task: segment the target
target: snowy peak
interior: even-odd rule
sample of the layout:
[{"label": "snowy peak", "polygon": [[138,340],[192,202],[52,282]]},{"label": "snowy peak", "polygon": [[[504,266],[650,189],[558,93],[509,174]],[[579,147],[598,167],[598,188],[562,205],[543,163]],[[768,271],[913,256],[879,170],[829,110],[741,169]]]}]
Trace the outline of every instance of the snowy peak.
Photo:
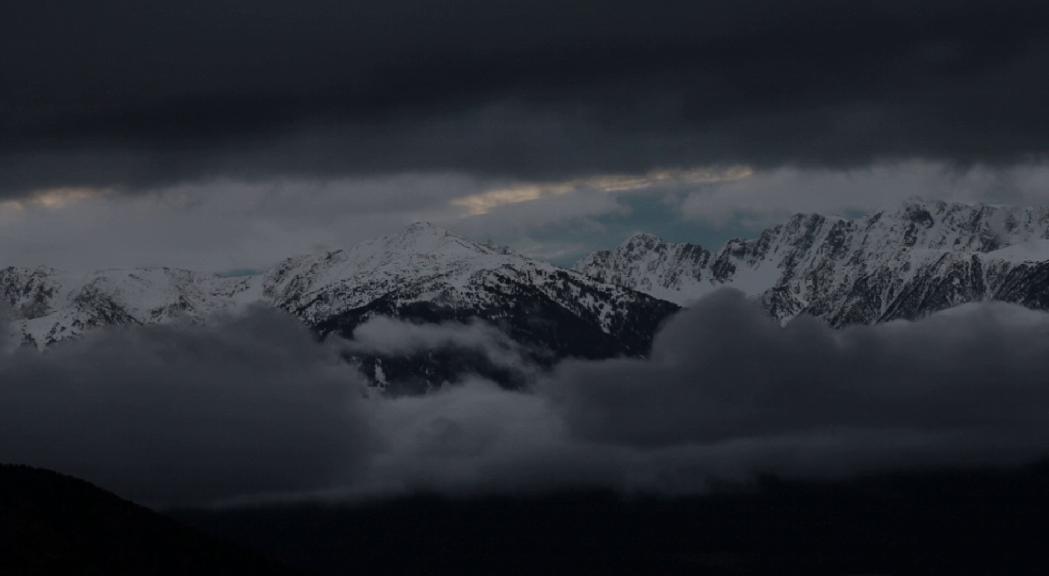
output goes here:
[{"label": "snowy peak", "polygon": [[803,312],[825,318],[835,325],[915,317],[972,300],[1003,299],[1037,306],[1038,272],[1049,259],[1049,209],[971,205],[913,199],[896,208],[855,220],[801,213],[749,240],[731,240],[712,254],[696,245],[670,243],[649,237],[632,237],[615,250],[598,252],[580,262],[577,268],[592,277],[636,289],[654,296],[685,304],[720,286],[732,286],[761,299],[774,315],[785,320]]},{"label": "snowy peak", "polygon": [[347,250],[288,260],[277,267],[264,279],[264,292],[274,304],[299,316],[312,325],[331,325],[335,318],[373,308],[379,301],[389,310],[437,306],[446,310],[471,310],[478,316],[499,320],[500,309],[510,309],[527,293],[529,298],[541,298],[573,317],[592,324],[608,335],[626,324],[634,302],[652,299],[632,290],[594,280],[580,273],[528,258],[504,249],[496,249],[464,239],[432,225],[412,224],[403,231],[359,244]]},{"label": "snowy peak", "polygon": [[181,320],[199,322],[214,314],[230,310],[241,303],[253,299],[250,279],[227,278],[170,268],[109,269],[81,275],[72,275],[48,268],[8,268],[0,270],[0,302],[11,309],[21,340],[41,347],[79,334],[94,327],[109,325],[143,324]]},{"label": "snowy peak", "polygon": [[243,277],[228,277],[169,268],[106,270],[84,275],[71,275],[45,268],[0,270],[0,301],[14,311],[14,327],[22,342],[43,347],[101,326],[138,325],[177,321],[206,322],[215,314],[234,311],[254,302],[284,309],[321,334],[335,332],[350,337],[358,324],[380,314],[423,322],[479,318],[501,326],[506,332],[534,347],[548,347],[554,355],[603,356],[644,353],[658,323],[677,308],[671,304],[620,286],[599,282],[580,273],[473,242],[430,224],[416,223],[400,231],[347,248],[289,258],[259,274]]},{"label": "snowy peak", "polygon": [[[704,287],[711,284],[711,253],[699,245],[668,242],[650,234],[644,233],[631,236],[616,249],[597,252],[586,258],[577,265],[577,270],[599,281],[630,287],[658,298],[683,304],[704,292]],[[679,298],[688,293],[691,297]]]},{"label": "snowy peak", "polygon": [[883,236],[903,238],[903,247],[985,253],[1012,245],[1049,237],[1049,208],[1032,208],[979,205],[933,201],[909,200],[896,209],[875,214],[861,223],[869,230],[876,231]]},{"label": "snowy peak", "polygon": [[288,259],[269,272],[263,281],[263,290],[267,297],[277,305],[302,316],[311,323],[317,323],[334,314],[364,305],[380,297],[430,284],[431,288],[445,290],[466,285],[477,272],[526,261],[523,257],[477,244],[428,223],[415,223],[399,232],[360,243],[348,249]]},{"label": "snowy peak", "polygon": [[361,253],[371,251],[385,253],[393,253],[436,256],[450,258],[493,253],[491,249],[455,235],[444,229],[427,222],[416,222],[406,227],[402,231],[357,245],[353,250]]}]

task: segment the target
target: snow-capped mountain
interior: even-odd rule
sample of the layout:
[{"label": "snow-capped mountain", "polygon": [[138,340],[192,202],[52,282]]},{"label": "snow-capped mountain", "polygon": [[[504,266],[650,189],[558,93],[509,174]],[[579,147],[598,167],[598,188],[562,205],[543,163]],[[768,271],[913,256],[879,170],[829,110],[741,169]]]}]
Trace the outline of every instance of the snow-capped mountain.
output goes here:
[{"label": "snow-capped mountain", "polygon": [[72,275],[50,268],[8,268],[0,269],[0,304],[8,306],[11,310],[14,329],[23,342],[43,347],[82,334],[88,330],[102,326],[162,323],[177,320],[202,322],[217,313],[231,311],[244,304],[258,299],[260,295],[255,278],[228,278],[172,268],[145,268],[122,270],[103,270],[84,275]]},{"label": "snow-capped mountain", "polygon": [[[548,300],[572,316],[598,327],[602,333],[631,341],[632,308],[640,303],[651,303],[652,299],[629,289],[597,282],[580,273],[524,257],[505,249],[498,249],[472,242],[426,223],[416,223],[397,234],[362,243],[352,248],[286,260],[263,277],[262,292],[268,301],[298,316],[311,325],[329,325],[354,310],[357,316],[376,305],[389,310],[403,310],[422,304],[435,308],[478,311],[492,309],[483,318],[498,323],[507,317],[512,308],[524,304],[510,297],[531,296]],[[633,344],[626,343],[627,350],[633,350]]]},{"label": "snow-capped mountain", "polygon": [[822,318],[835,326],[916,318],[963,303],[997,299],[1039,309],[1049,309],[1049,208],[1017,208],[911,200],[898,208],[855,220],[802,213],[750,240],[732,240],[714,252],[693,244],[667,242],[647,234],[634,235],[615,250],[596,252],[579,263],[577,269],[597,280],[631,288],[684,305],[718,287],[731,286],[759,298],[772,314],[784,321],[804,312]]},{"label": "snow-capped mountain", "polygon": [[[414,224],[400,232],[345,249],[290,258],[254,275],[232,277],[168,268],[106,270],[78,276],[47,268],[0,268],[0,307],[8,308],[16,340],[42,348],[102,326],[154,324],[176,321],[200,322],[259,303],[283,309],[301,320],[321,336],[336,334],[352,339],[355,329],[378,315],[422,323],[482,320],[497,327],[527,354],[529,363],[543,365],[568,356],[596,358],[621,355],[644,356],[659,324],[680,307],[721,286],[736,287],[757,298],[778,318],[785,320],[806,312],[837,326],[917,317],[967,302],[1001,300],[1049,310],[1049,209],[1011,208],[911,201],[896,209],[853,220],[819,215],[798,215],[750,240],[733,240],[714,252],[697,245],[670,243],[648,234],[635,235],[615,250],[594,253],[573,271],[464,239],[429,224]],[[481,351],[448,347],[408,353],[354,352],[350,359],[377,382],[412,382],[411,388],[434,386],[472,372],[512,384],[523,376],[492,362]]]},{"label": "snow-capped mountain", "polygon": [[[268,272],[262,279],[262,292],[267,300],[299,317],[324,335],[334,332],[350,338],[357,326],[378,315],[420,322],[466,321],[477,318],[492,324],[532,353],[531,360],[542,363],[569,356],[593,358],[645,354],[660,322],[679,308],[675,305],[623,287],[596,281],[582,274],[510,252],[471,242],[426,223],[412,225],[400,233],[357,245],[350,249],[290,259]],[[428,386],[442,382],[461,370],[449,367],[460,366],[507,382],[515,376],[489,363],[474,351],[427,351],[409,359],[404,356],[362,359],[362,370],[379,380],[378,373],[391,380],[415,379]]]},{"label": "snow-capped mountain", "polygon": [[[205,322],[218,313],[231,312],[259,302],[286,310],[323,335],[334,333],[350,337],[357,326],[377,315],[422,322],[481,319],[495,325],[533,354],[538,363],[568,356],[593,357],[645,354],[658,324],[678,307],[630,289],[593,280],[584,274],[462,239],[430,224],[418,223],[392,235],[359,244],[351,248],[287,259],[270,269],[251,276],[228,277],[167,268],[108,270],[77,276],[46,268],[8,268],[0,270],[0,303],[10,306],[17,338],[41,348],[102,326],[163,323],[173,321]],[[465,371],[486,371],[494,367],[431,355],[430,359],[386,358],[379,371],[389,379],[421,378],[430,386],[454,376],[446,367],[450,362]],[[358,358],[364,371],[375,377],[378,358]]]}]

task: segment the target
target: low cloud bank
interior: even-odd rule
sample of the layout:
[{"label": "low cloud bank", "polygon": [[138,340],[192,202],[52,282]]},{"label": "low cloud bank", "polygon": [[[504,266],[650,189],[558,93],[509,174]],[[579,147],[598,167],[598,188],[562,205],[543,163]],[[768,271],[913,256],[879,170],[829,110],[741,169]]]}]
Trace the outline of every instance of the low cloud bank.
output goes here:
[{"label": "low cloud bank", "polygon": [[358,326],[353,333],[353,338],[345,344],[346,350],[352,353],[364,353],[390,356],[407,355],[441,349],[473,350],[480,353],[495,366],[519,370],[529,368],[524,349],[504,333],[493,326],[479,321],[466,323],[448,322],[424,324],[393,319],[386,317],[375,317]]},{"label": "low cloud bank", "polygon": [[[1005,305],[971,305],[921,321],[835,331],[803,317],[782,328],[739,293],[721,290],[674,318],[657,337],[650,360],[567,361],[539,377],[530,391],[507,391],[478,378],[421,397],[363,397],[361,376],[337,358],[346,345],[319,345],[295,321],[261,309],[210,327],[171,326],[104,332],[41,354],[26,349],[0,358],[0,459],[46,466],[82,476],[140,500],[181,503],[275,494],[362,496],[428,490],[468,493],[591,487],[678,493],[703,490],[711,478],[746,478],[755,471],[804,476],[845,474],[899,466],[1020,463],[1049,453],[1049,315]],[[368,325],[349,346],[392,355],[450,344],[486,349],[489,328],[478,325],[425,327],[383,320]]]},{"label": "low cloud bank", "polygon": [[601,442],[643,446],[698,444],[799,435],[878,431],[987,440],[991,436],[1017,442],[1045,435],[1049,427],[1049,316],[1001,304],[970,306],[913,323],[896,323],[835,331],[810,318],[800,318],[783,327],[738,292],[722,290],[674,318],[656,338],[650,360],[613,360],[602,362],[567,362],[560,367],[547,389],[562,410],[571,429],[582,437]]},{"label": "low cloud bank", "polygon": [[77,475],[137,500],[171,502],[202,501],[238,495],[311,489],[342,480],[363,461],[368,431],[354,415],[360,410],[360,378],[331,351],[316,344],[299,322],[275,312],[259,309],[211,326],[163,326],[108,330],[52,347],[45,354],[23,348],[0,359],[0,461],[33,464]]}]

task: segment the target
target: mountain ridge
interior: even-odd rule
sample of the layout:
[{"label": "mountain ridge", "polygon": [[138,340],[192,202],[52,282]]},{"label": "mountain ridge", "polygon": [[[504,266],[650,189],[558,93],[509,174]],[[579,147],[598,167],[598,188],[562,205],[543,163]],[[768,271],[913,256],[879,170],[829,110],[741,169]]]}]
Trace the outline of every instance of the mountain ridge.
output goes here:
[{"label": "mountain ridge", "polygon": [[835,326],[876,323],[898,319],[915,319],[959,304],[991,300],[1011,302],[1038,309],[1049,308],[1049,209],[973,205],[911,199],[897,208],[854,219],[816,214],[796,214],[783,224],[768,228],[752,239],[733,239],[713,251],[696,244],[667,242],[644,232],[630,237],[615,249],[595,252],[578,262],[576,269],[598,280],[629,287],[684,306],[719,287],[734,287],[760,300],[769,312],[784,322],[802,313],[822,318]]},{"label": "mountain ridge", "polygon": [[[171,323],[181,321],[203,323],[220,314],[237,312],[256,302],[279,308],[300,319],[322,338],[334,334],[352,339],[355,328],[377,316],[388,316],[412,322],[466,322],[476,318],[495,325],[530,352],[532,361],[546,366],[563,357],[645,356],[658,324],[679,307],[628,288],[598,282],[581,273],[467,240],[430,224],[416,223],[400,231],[347,248],[288,258],[258,275],[229,277],[172,268],[112,269],[76,276],[45,268],[0,268],[0,300],[13,311],[14,341],[41,349],[101,327]],[[462,365],[449,353],[437,358],[422,351],[413,358],[362,356],[351,358],[374,381],[390,378],[413,381],[413,389],[427,389],[472,373],[514,382],[501,368],[474,361]]]},{"label": "mountain ridge", "polygon": [[[750,239],[732,239],[714,251],[697,244],[668,242],[650,233],[634,234],[615,249],[595,252],[572,270],[466,239],[431,224],[417,223],[388,235],[345,248],[291,257],[253,275],[226,276],[165,267],[103,270],[78,276],[46,267],[0,269],[0,303],[12,311],[13,342],[43,348],[102,327],[208,321],[259,303],[281,309],[301,320],[321,338],[335,335],[351,339],[359,326],[380,315],[413,323],[467,323],[479,319],[497,328],[526,351],[528,362],[543,367],[567,358],[645,357],[655,333],[668,316],[714,289],[733,286],[759,301],[783,323],[801,314],[813,315],[836,327],[917,318],[961,304],[998,300],[1049,311],[1049,208],[1019,208],[910,200],[896,208],[855,219],[800,213]],[[482,352],[453,347],[396,356],[375,352],[349,356],[374,383],[409,382],[408,390],[426,390],[475,373],[513,386],[525,382],[528,375],[489,363]]]}]

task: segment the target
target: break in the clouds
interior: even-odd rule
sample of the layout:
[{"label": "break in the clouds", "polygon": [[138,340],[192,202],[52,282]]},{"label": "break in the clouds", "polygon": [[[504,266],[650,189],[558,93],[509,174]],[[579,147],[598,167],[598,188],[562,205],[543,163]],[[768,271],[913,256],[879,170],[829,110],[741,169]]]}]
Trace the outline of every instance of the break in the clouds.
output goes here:
[{"label": "break in the clouds", "polygon": [[1030,0],[835,2],[830,0],[642,3],[617,1],[461,2],[213,1],[151,2],[18,2],[5,11],[0,33],[0,195],[12,197],[36,190],[76,187],[134,190],[214,179],[257,180],[281,176],[328,179],[365,174],[450,171],[532,181],[560,180],[602,173],[644,173],[654,169],[744,165],[760,168],[795,164],[840,167],[903,159],[1009,164],[1045,155],[1049,128],[1042,109],[1049,98],[1049,7]]},{"label": "break in the clouds", "polygon": [[420,174],[332,180],[275,180],[269,183],[247,183],[231,180],[171,187],[138,196],[93,189],[64,189],[17,200],[0,201],[0,265],[49,266],[72,271],[163,265],[202,271],[226,272],[269,268],[284,257],[350,247],[358,242],[401,230],[411,222],[424,219],[478,242],[490,241],[537,258],[570,265],[589,252],[614,247],[629,235],[641,231],[715,248],[731,237],[753,237],[798,212],[851,216],[895,208],[908,197],[1042,207],[1049,199],[1049,166],[967,169],[922,163],[908,163],[847,170],[811,169],[662,171],[526,183],[521,180],[494,180],[454,174]]},{"label": "break in the clouds", "polygon": [[48,265],[77,272],[116,267],[167,266],[218,272],[268,268],[287,256],[341,248],[399,230],[413,221],[426,220],[476,241],[507,245],[529,256],[570,265],[591,251],[615,246],[632,233],[643,231],[712,248],[733,237],[755,237],[766,227],[781,223],[798,211],[850,216],[890,209],[912,196],[953,201],[1039,206],[1049,201],[1049,165],[965,168],[913,162],[844,170],[784,168],[758,171],[742,167],[610,174],[598,177],[540,181],[494,180],[454,174],[418,174],[333,180],[280,180],[253,183],[229,180],[173,186],[138,195],[82,188],[56,190],[17,200],[0,201],[0,264],[22,266]]},{"label": "break in the clouds", "polygon": [[[802,317],[783,327],[738,293],[726,291],[713,294],[673,319],[657,337],[650,360],[567,361],[542,377],[532,391],[509,391],[475,378],[424,396],[390,397],[362,394],[360,377],[337,357],[341,347],[318,343],[304,328],[272,311],[255,310],[209,327],[174,325],[101,332],[39,352],[22,349],[0,356],[0,461],[34,464],[76,474],[140,500],[165,504],[293,495],[351,497],[429,490],[463,493],[590,488],[680,493],[704,490],[711,479],[745,479],[755,472],[802,476],[840,475],[895,467],[1017,463],[1041,457],[1049,451],[1049,315],[1002,304],[967,306],[922,320],[836,331]],[[450,345],[485,348],[478,326],[448,324],[426,328],[378,323],[363,334],[361,346],[395,352],[406,346],[389,334],[409,334],[412,350]]]}]

